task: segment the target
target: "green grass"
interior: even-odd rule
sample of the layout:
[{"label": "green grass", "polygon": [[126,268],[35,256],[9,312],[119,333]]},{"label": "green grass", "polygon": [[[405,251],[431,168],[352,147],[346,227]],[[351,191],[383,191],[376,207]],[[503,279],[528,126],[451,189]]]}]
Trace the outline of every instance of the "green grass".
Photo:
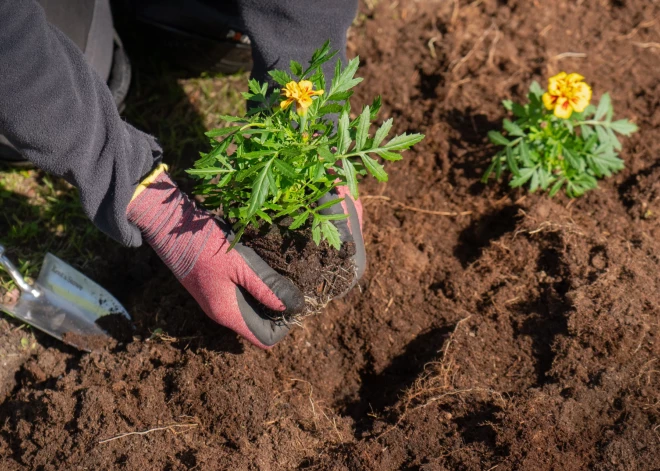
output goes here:
[{"label": "green grass", "polygon": [[[8,254],[25,276],[33,278],[37,275],[46,252],[51,252],[77,268],[94,272],[93,265],[110,251],[123,249],[95,228],[85,216],[79,203],[77,190],[62,180],[48,175],[39,170],[14,170],[0,167],[0,242],[8,248]],[[183,172],[199,157],[199,152],[209,150],[204,131],[221,125],[218,116],[224,114],[239,114],[245,111],[245,102],[240,93],[246,89],[247,72],[229,76],[215,75],[187,78],[164,63],[138,64],[125,112],[125,119],[136,127],[157,137],[164,150],[164,161],[169,164],[174,175],[182,179],[186,178]],[[13,284],[6,274],[0,270],[0,293],[13,288]],[[193,186],[183,182],[185,187]]]}]

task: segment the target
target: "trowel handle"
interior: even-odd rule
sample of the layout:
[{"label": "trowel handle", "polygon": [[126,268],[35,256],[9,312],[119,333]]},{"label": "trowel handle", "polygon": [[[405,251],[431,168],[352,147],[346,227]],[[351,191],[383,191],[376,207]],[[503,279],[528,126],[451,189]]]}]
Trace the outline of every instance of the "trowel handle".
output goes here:
[{"label": "trowel handle", "polygon": [[17,269],[5,255],[5,248],[0,243],[0,264],[9,274],[19,288],[22,292],[30,294],[35,297],[39,297],[41,293],[35,288],[30,285],[25,281],[20,273]]}]

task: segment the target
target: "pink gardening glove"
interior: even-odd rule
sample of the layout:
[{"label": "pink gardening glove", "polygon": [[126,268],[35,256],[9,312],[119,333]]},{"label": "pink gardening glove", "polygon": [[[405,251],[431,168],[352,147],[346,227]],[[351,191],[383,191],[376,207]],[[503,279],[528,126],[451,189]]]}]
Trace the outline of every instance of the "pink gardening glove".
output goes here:
[{"label": "pink gardening glove", "polygon": [[301,312],[304,306],[304,297],[297,287],[288,279],[279,275],[252,250],[239,243],[229,253],[228,228],[220,228],[223,223],[206,211],[197,208],[193,202],[179,190],[166,172],[162,172],[151,184],[131,202],[128,208],[128,219],[140,229],[145,239],[212,320],[231,329],[261,348],[269,348],[285,336],[289,329],[283,322],[274,321],[264,313],[260,304],[271,310],[292,313]]}]

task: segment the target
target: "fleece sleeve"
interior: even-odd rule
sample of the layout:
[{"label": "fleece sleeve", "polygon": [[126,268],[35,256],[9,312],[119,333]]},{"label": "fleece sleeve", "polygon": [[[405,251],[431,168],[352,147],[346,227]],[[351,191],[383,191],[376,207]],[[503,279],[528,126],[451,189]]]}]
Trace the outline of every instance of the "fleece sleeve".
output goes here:
[{"label": "fleece sleeve", "polygon": [[[339,57],[344,63],[346,59],[346,38],[347,32],[357,12],[357,0],[238,0],[239,9],[248,34],[252,41],[254,65],[252,73],[253,77],[261,81],[266,81],[268,77],[267,72],[273,69],[281,69],[288,70],[290,60],[296,60],[304,65],[309,62],[314,51],[323,45],[325,41],[330,40],[331,48],[339,51]],[[332,77],[334,62],[325,65],[324,70],[326,77]]]},{"label": "fleece sleeve", "polygon": [[47,172],[63,178],[78,188],[84,212],[99,229],[126,246],[139,246],[142,240],[139,230],[127,220],[126,209],[138,184],[160,161],[162,152],[154,138],[137,130],[123,121],[118,114],[113,98],[106,84],[86,62],[82,53],[63,33],[48,23],[43,10],[35,0],[0,0],[0,132],[30,161]]}]

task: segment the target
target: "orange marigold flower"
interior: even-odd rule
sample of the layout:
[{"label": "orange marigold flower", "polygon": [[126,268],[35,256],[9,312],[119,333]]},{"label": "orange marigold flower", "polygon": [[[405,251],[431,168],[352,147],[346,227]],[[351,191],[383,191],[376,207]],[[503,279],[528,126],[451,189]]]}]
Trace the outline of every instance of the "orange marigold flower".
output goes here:
[{"label": "orange marigold flower", "polygon": [[313,85],[311,81],[305,80],[298,82],[292,81],[286,84],[285,88],[280,92],[286,99],[281,102],[280,105],[281,109],[287,109],[292,103],[296,102],[296,112],[301,116],[306,114],[307,110],[313,101],[311,96],[321,95],[325,92],[322,90],[313,90]]},{"label": "orange marigold flower", "polygon": [[592,96],[592,91],[588,84],[583,82],[584,77],[576,73],[567,74],[565,71],[549,78],[548,91],[542,95],[542,99],[546,109],[553,110],[556,117],[564,119],[568,119],[571,115],[573,111],[582,112],[588,106]]}]

